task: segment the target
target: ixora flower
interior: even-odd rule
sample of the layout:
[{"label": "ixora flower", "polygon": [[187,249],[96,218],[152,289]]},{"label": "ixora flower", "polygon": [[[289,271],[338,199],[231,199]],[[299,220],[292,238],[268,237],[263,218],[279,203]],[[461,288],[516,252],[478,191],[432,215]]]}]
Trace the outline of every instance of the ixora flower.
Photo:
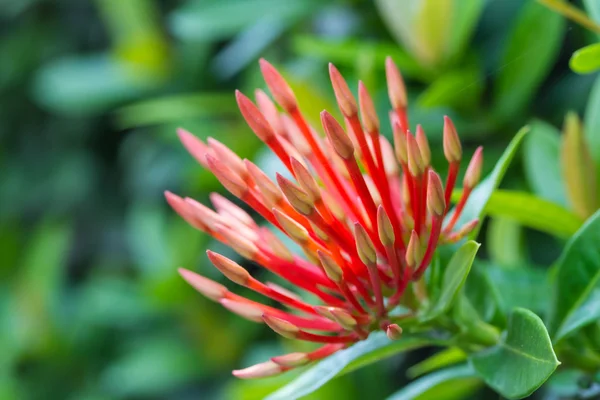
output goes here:
[{"label": "ixora flower", "polygon": [[241,113],[254,133],[277,155],[296,182],[278,174],[275,182],[249,160],[243,160],[217,140],[209,138],[206,144],[185,130],[178,131],[182,143],[201,165],[209,169],[228,190],[301,247],[305,257],[294,254],[268,228],[259,226],[248,213],[215,192],[211,196],[215,211],[193,200],[166,192],[167,201],[187,222],[233,248],[236,252],[287,281],[296,289],[310,293],[320,304],[311,304],[295,293],[274,284],[260,282],[234,261],[209,250],[208,258],[227,278],[281,304],[286,310],[265,305],[234,294],[222,285],[188,270],[180,269],[182,277],[204,295],[244,318],[267,325],[283,337],[323,344],[314,351],[277,356],[265,362],[232,373],[239,378],[254,378],[271,376],[328,356],[365,338],[374,330],[385,330],[391,340],[401,337],[402,316],[394,315],[411,283],[418,283],[429,265],[438,244],[458,241],[477,225],[477,220],[453,230],[470,193],[481,177],[482,149],[477,149],[465,173],[463,195],[449,221],[444,224],[462,157],[462,150],[453,122],[445,117],[443,131],[443,148],[449,167],[444,184],[430,164],[430,150],[425,131],[417,125],[414,136],[409,130],[406,95],[403,80],[395,64],[389,57],[385,64],[391,108],[390,118],[394,134],[394,146],[379,132],[379,123],[371,97],[362,83],[358,84],[358,104],[339,71],[331,64],[329,72],[345,128],[327,110],[320,113],[324,136],[307,123],[289,86],[277,70],[265,60],[259,61],[262,73],[271,93],[284,112],[280,111],[264,92],[256,90],[256,105],[238,90],[236,97]]}]

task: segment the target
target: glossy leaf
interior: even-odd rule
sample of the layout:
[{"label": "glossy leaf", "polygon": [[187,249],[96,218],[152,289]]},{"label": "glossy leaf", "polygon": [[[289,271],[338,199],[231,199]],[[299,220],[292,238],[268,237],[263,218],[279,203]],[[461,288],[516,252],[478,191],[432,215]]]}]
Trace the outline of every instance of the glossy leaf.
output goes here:
[{"label": "glossy leaf", "polygon": [[488,202],[485,208],[485,212],[492,217],[503,217],[510,218],[518,222],[524,226],[557,236],[564,237],[568,237],[572,235],[580,228],[583,223],[583,219],[569,210],[559,205],[542,199],[525,192],[502,190],[496,190],[490,197]]},{"label": "glossy leaf", "polygon": [[[527,126],[521,129],[511,141],[491,172],[472,192],[459,219],[457,226],[460,226],[474,219],[479,219],[479,224],[477,228],[473,230],[469,236],[470,239],[475,239],[477,236],[481,227],[486,205],[493,192],[497,189],[501,182],[521,143],[529,130]],[[451,217],[452,211],[447,218]]]},{"label": "glossy leaf", "polygon": [[565,319],[559,328],[554,338],[555,342],[582,328],[590,324],[600,320],[600,273],[598,273],[590,284],[589,288],[585,291],[589,293],[584,293],[581,297],[580,303],[577,308],[572,311]]},{"label": "glossy leaf", "polygon": [[540,120],[533,120],[530,126],[531,130],[524,141],[523,161],[524,169],[529,184],[535,194],[549,201],[565,206],[568,204],[562,179],[562,174],[558,160],[560,156],[560,131],[552,125]]},{"label": "glossy leaf", "polygon": [[600,75],[594,82],[592,90],[590,94],[585,112],[584,129],[584,133],[586,137],[589,149],[591,153],[592,157],[595,161],[597,169],[600,174]]},{"label": "glossy leaf", "polygon": [[435,302],[431,307],[431,311],[426,313],[426,319],[432,319],[447,312],[450,309],[457,294],[463,286],[466,280],[477,252],[479,248],[480,244],[471,240],[462,245],[454,254],[446,268],[443,275],[440,293]]},{"label": "glossy leaf", "polygon": [[424,338],[405,336],[400,340],[393,342],[389,340],[384,332],[375,332],[366,340],[358,343],[347,349],[338,352],[322,361],[309,369],[289,384],[268,396],[266,400],[288,400],[297,399],[311,393],[322,386],[335,377],[401,352],[431,344],[430,340]]},{"label": "glossy leaf", "polygon": [[449,347],[451,348],[444,349],[420,362],[414,365],[407,370],[407,375],[412,379],[447,366],[459,363],[465,361],[467,358],[467,354],[459,348],[455,347]]},{"label": "glossy leaf", "polygon": [[503,396],[509,399],[519,399],[530,395],[548,379],[560,363],[557,359],[544,324],[539,317],[530,311],[517,307],[512,313],[509,319],[506,335],[498,345],[471,356],[471,363],[478,374],[486,383]]},{"label": "glossy leaf", "polygon": [[596,43],[582,48],[574,52],[570,60],[569,65],[573,71],[582,74],[591,73],[597,71],[600,67],[600,43]]},{"label": "glossy leaf", "polygon": [[[555,60],[558,55],[565,27],[565,22],[562,16],[534,1],[524,2],[519,14],[508,37],[501,62],[502,67],[499,71],[495,84],[495,111],[500,119],[505,120],[520,112],[526,107],[542,81],[552,68]],[[540,32],[545,32],[541,36]]]},{"label": "glossy leaf", "polygon": [[549,323],[550,332],[557,338],[560,331],[562,337],[574,328],[579,322],[578,309],[586,304],[590,296],[595,295],[595,290],[600,274],[600,231],[600,211],[594,214],[570,240],[557,263],[552,311]]},{"label": "glossy leaf", "polygon": [[[475,372],[469,364],[463,364],[463,365],[452,367],[438,371],[422,377],[415,381],[407,385],[399,391],[390,396],[387,400],[442,399],[460,399],[464,398],[479,387],[481,381],[477,377]],[[435,390],[443,384],[446,384],[443,391]]]}]

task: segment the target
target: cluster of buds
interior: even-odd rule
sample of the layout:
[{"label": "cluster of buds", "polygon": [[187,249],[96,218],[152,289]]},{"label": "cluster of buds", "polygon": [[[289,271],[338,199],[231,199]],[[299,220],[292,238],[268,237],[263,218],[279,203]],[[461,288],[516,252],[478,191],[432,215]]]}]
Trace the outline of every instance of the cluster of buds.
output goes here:
[{"label": "cluster of buds", "polygon": [[358,86],[358,104],[340,72],[331,64],[328,69],[343,119],[343,125],[325,110],[320,114],[324,137],[307,123],[288,84],[276,69],[264,59],[259,63],[269,90],[282,112],[263,91],[256,90],[256,103],[238,91],[236,97],[241,113],[254,133],[276,154],[295,181],[278,174],[274,182],[250,160],[242,160],[223,144],[211,138],[205,143],[185,130],[177,132],[183,144],[199,163],[210,170],[229,191],[302,248],[305,257],[293,254],[269,228],[259,226],[243,209],[216,193],[210,194],[214,210],[195,201],[167,192],[166,199],[173,209],[194,227],[205,232],[234,249],[239,254],[289,282],[294,289],[304,291],[313,296],[317,305],[278,285],[257,280],[243,267],[222,255],[208,251],[208,258],[227,278],[281,304],[282,308],[267,306],[232,293],[224,286],[188,270],[180,269],[181,276],[202,294],[248,320],[266,324],[281,336],[323,344],[312,352],[283,355],[232,373],[241,379],[270,376],[321,359],[367,337],[371,331],[384,330],[391,339],[398,339],[403,332],[392,312],[401,302],[409,284],[420,280],[428,266],[438,244],[461,240],[478,222],[473,220],[455,231],[454,227],[470,193],[480,178],[483,150],[477,149],[467,169],[463,183],[463,195],[449,221],[444,225],[462,157],[462,149],[454,125],[448,117],[444,121],[443,146],[449,169],[444,184],[430,164],[430,149],[424,129],[417,125],[414,135],[408,128],[406,87],[396,66],[389,57],[385,64],[391,108],[390,116],[394,137],[394,146],[379,132],[379,122],[372,99],[361,81]]}]

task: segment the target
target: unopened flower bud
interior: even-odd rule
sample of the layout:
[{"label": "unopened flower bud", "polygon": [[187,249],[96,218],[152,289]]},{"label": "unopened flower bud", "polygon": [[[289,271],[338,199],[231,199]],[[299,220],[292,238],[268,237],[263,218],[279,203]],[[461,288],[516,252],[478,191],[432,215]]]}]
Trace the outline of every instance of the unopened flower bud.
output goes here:
[{"label": "unopened flower bud", "polygon": [[444,116],[443,143],[444,154],[449,163],[456,163],[461,161],[462,155],[462,147],[455,127],[453,123],[449,117]]},{"label": "unopened flower bud", "polygon": [[351,118],[357,114],[357,108],[356,101],[346,82],[340,73],[334,65],[330,63],[329,66],[329,71],[330,77],[335,94],[337,102],[343,115],[347,118]]}]

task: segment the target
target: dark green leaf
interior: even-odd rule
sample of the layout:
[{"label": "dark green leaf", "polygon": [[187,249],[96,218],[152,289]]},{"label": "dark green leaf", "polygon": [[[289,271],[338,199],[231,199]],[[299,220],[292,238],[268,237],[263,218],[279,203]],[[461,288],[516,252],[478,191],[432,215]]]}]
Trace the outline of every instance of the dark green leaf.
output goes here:
[{"label": "dark green leaf", "polygon": [[572,311],[565,319],[559,328],[554,338],[555,342],[575,331],[594,322],[600,321],[600,274],[597,274],[593,283],[591,281],[589,288],[585,290],[590,292],[582,294],[580,302],[577,308]]},{"label": "dark green leaf", "polygon": [[312,367],[289,384],[267,397],[268,400],[294,400],[311,393],[339,375],[391,356],[398,353],[427,345],[432,342],[423,338],[405,336],[397,342],[391,342],[384,332],[375,332],[366,340],[358,343],[347,349],[338,352]]},{"label": "dark green leaf", "polygon": [[539,196],[548,200],[564,206],[568,205],[566,197],[564,185],[562,179],[562,173],[559,160],[560,156],[560,130],[547,123],[539,120],[535,120],[530,124],[531,130],[524,142],[523,162],[526,176],[533,191]]},{"label": "dark green leaf", "polygon": [[[474,391],[479,387],[481,381],[477,378],[476,374],[470,365],[464,364],[435,372],[421,378],[407,385],[399,391],[388,397],[388,400],[414,400],[419,399],[423,400],[428,399],[443,399],[447,400],[452,399],[462,399]],[[438,389],[433,395],[434,390],[445,383],[449,383],[448,384],[441,393]]]},{"label": "dark green leaf", "polygon": [[600,75],[595,81],[589,97],[587,107],[585,112],[584,127],[584,132],[588,143],[588,147],[596,163],[599,173],[600,171]]},{"label": "dark green leaf", "polygon": [[539,230],[543,232],[562,237],[568,237],[574,234],[582,225],[583,221],[580,217],[569,210],[559,205],[542,199],[525,192],[521,192],[504,190],[496,190],[489,199],[484,212],[493,217],[504,217],[512,219],[527,227]]},{"label": "dark green leaf", "polygon": [[426,313],[426,319],[432,319],[447,312],[451,307],[454,300],[457,294],[465,283],[480,244],[473,241],[466,241],[452,257],[444,272],[440,294],[432,306],[430,311]]},{"label": "dark green leaf", "polygon": [[587,299],[593,292],[600,275],[600,240],[600,210],[593,215],[571,239],[566,246],[557,264],[553,302],[549,323],[549,330],[554,336],[559,329],[570,330],[565,323]]},{"label": "dark green leaf", "polygon": [[459,363],[465,361],[467,358],[467,354],[459,348],[455,347],[451,347],[441,351],[414,365],[407,370],[407,375],[412,379],[447,366]]},{"label": "dark green leaf", "polygon": [[582,74],[591,73],[597,71],[600,67],[600,43],[596,43],[582,48],[574,52],[570,60],[569,65],[573,71]]},{"label": "dark green leaf", "polygon": [[538,316],[526,309],[516,308],[510,316],[506,335],[498,345],[471,356],[472,365],[479,375],[486,383],[505,397],[512,399],[524,398],[532,393],[548,379],[560,363],[557,359],[544,324]]},{"label": "dark green leaf", "polygon": [[528,104],[540,84],[552,67],[560,48],[565,26],[565,22],[562,16],[547,8],[535,1],[524,2],[518,17],[514,20],[514,24],[506,45],[495,85],[495,106],[498,117],[505,120],[522,111]]},{"label": "dark green leaf", "polygon": [[[523,127],[512,140],[496,164],[493,170],[472,192],[459,219],[457,227],[475,219],[479,219],[479,224],[477,228],[473,230],[469,236],[470,239],[475,239],[477,236],[481,227],[486,205],[493,192],[497,189],[501,182],[523,139],[529,130],[529,127]],[[450,218],[453,211],[446,218]]]}]

